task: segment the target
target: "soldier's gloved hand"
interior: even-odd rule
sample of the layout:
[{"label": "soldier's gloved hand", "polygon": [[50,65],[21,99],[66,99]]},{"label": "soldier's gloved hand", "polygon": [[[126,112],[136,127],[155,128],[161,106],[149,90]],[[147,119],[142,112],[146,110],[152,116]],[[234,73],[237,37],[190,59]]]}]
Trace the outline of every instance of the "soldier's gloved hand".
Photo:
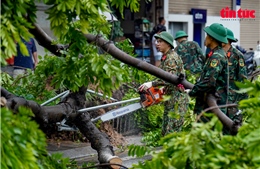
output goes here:
[{"label": "soldier's gloved hand", "polygon": [[151,86],[152,88],[152,82],[147,82],[143,84],[137,89],[140,91],[146,90],[150,88]]},{"label": "soldier's gloved hand", "polygon": [[188,94],[189,94],[189,93],[191,90],[192,89],[187,89],[183,91]]}]

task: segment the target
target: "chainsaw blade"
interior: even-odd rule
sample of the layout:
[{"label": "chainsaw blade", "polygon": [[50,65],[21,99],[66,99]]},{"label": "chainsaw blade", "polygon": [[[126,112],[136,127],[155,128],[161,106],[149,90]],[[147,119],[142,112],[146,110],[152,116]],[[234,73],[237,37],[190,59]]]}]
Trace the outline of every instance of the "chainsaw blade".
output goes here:
[{"label": "chainsaw blade", "polygon": [[118,117],[122,116],[137,110],[143,107],[142,106],[140,103],[135,103],[133,104],[132,104],[122,107],[118,109],[112,110],[103,115],[102,115],[100,119],[104,122],[109,120],[114,119]]}]

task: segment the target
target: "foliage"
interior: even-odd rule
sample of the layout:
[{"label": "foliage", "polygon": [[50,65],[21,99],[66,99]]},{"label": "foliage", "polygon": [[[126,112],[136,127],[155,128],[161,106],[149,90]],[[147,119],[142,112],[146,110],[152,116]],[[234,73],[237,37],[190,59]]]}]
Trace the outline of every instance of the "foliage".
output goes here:
[{"label": "foliage", "polygon": [[[38,127],[39,127],[37,123],[31,119],[33,113],[29,110],[21,106],[18,113],[16,114],[5,108],[1,108],[1,169],[13,168],[28,169],[26,168],[42,169],[46,168],[47,169],[68,169],[66,168],[76,169],[79,167],[74,160],[70,160],[69,158],[65,158],[59,153],[49,155],[46,149],[46,138],[44,134]],[[84,163],[82,167],[91,165],[85,163],[85,164]]]},{"label": "foliage", "polygon": [[37,160],[42,158],[44,154],[47,154],[45,146],[46,146],[45,139],[45,135],[38,128],[37,130],[38,126],[35,122],[31,121],[29,116],[32,116],[32,113],[30,111],[20,108],[20,113],[15,115],[10,111],[2,107],[1,112],[1,168],[40,168],[40,164],[38,164]]},{"label": "foliage", "polygon": [[150,148],[146,146],[141,146],[131,145],[127,148],[129,148],[128,155],[131,156],[141,157],[148,154],[152,151],[152,148]]},{"label": "foliage", "polygon": [[152,131],[144,132],[141,142],[142,140],[143,144],[144,142],[146,146],[156,147],[161,146],[161,143],[159,142],[162,136],[161,133],[162,132],[161,127],[156,127],[158,128],[154,128]]},{"label": "foliage", "polygon": [[[94,34],[98,34],[107,38],[111,31],[112,24],[106,20],[106,17],[99,12],[110,12],[109,6],[118,8],[121,12],[125,7],[129,7],[133,11],[139,10],[139,2],[136,0],[120,1],[114,0],[108,1],[104,0],[96,1],[81,1],[77,0],[67,1],[61,1],[45,0],[44,3],[49,7],[46,12],[50,21],[50,27],[57,39],[53,44],[69,44],[68,48],[62,51],[64,58],[56,58],[46,59],[52,57],[49,53],[44,58],[45,62],[43,66],[38,66],[34,74],[45,73],[40,75],[43,79],[49,78],[49,75],[52,76],[52,84],[54,84],[56,89],[65,87],[73,91],[77,91],[81,86],[86,86],[90,83],[96,84],[107,95],[111,95],[112,90],[119,87],[120,83],[127,81],[128,73],[121,68],[121,63],[106,53],[102,53],[99,48],[95,47],[87,43],[84,34],[90,32]],[[16,3],[12,3],[8,1],[4,1],[1,3],[2,7],[1,14],[1,41],[3,42],[1,45],[1,63],[5,63],[5,59],[14,55],[16,55],[16,41],[21,47],[22,53],[27,53],[26,47],[22,42],[20,38],[21,36],[27,40],[32,36],[28,31],[36,21],[36,10],[35,1],[29,0],[25,1],[19,1]],[[115,22],[114,26],[119,30],[120,24]],[[119,36],[121,31],[117,31]]]},{"label": "foliage", "polygon": [[[260,130],[260,114],[255,112],[260,112],[260,78],[252,83],[249,81],[239,86],[243,86],[243,91],[247,91],[251,98],[240,101],[240,108],[247,117],[236,136],[224,135],[222,133],[222,125],[216,117],[213,117],[211,121],[207,123],[192,123],[192,128],[190,132],[184,132],[172,133],[164,137],[161,141],[163,148],[159,153],[153,153],[153,157],[151,161],[146,161],[133,166],[133,168],[147,169],[150,168],[232,168],[236,169],[239,168],[260,168],[260,147],[258,146],[260,142],[260,138],[259,134]],[[138,154],[145,154],[145,150],[141,148],[131,147],[135,150],[130,150],[132,155],[139,150]]]},{"label": "foliage", "polygon": [[[41,103],[41,102],[55,96],[57,91],[53,90],[46,90],[46,86],[48,82],[47,78],[39,77],[34,74],[29,70],[28,69],[28,73],[15,79],[14,80],[11,76],[4,72],[1,72],[1,77],[0,82],[2,87],[16,95],[19,96],[23,97],[28,100],[34,100]],[[52,104],[56,103],[58,102],[52,102],[54,103]]]}]

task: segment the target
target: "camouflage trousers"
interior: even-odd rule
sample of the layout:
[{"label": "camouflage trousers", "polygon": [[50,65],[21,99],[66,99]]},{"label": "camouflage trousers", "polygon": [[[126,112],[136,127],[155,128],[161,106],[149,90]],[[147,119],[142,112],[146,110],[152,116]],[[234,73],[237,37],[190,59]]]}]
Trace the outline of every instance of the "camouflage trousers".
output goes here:
[{"label": "camouflage trousers", "polygon": [[162,136],[164,136],[168,134],[173,132],[177,132],[181,131],[182,126],[184,121],[184,116],[186,113],[188,108],[189,100],[188,95],[185,93],[179,92],[176,94],[169,100],[164,103],[164,111],[162,129]]},{"label": "camouflage trousers", "polygon": [[[238,104],[239,102],[240,101],[248,98],[248,95],[246,94],[241,94],[233,92],[234,93],[229,93],[228,98],[228,104]],[[228,107],[227,110],[227,115],[230,119],[235,120],[237,119],[235,118],[239,118],[236,115],[236,114],[239,110],[238,111],[238,106],[233,106],[235,107]]]}]

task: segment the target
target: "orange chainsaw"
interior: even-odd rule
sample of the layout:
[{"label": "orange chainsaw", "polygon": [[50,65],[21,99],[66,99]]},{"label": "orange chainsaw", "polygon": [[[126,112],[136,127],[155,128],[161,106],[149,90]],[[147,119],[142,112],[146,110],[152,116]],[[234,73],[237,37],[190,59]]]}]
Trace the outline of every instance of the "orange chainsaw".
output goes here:
[{"label": "orange chainsaw", "polygon": [[138,93],[140,93],[141,104],[143,108],[144,107],[145,108],[158,103],[162,101],[163,99],[164,90],[163,89],[165,88],[162,88],[152,87],[148,89]]},{"label": "orange chainsaw", "polygon": [[112,110],[90,121],[94,122],[100,119],[104,122],[127,114],[135,111],[139,109],[144,108],[157,104],[163,100],[163,96],[164,92],[163,88],[152,87],[148,89],[141,92],[139,92],[140,96],[139,98],[135,98],[107,104],[103,105],[95,106],[96,107],[91,107],[79,110],[78,112],[82,112],[94,110],[112,106],[121,104],[135,101],[139,101],[138,103],[134,103],[117,109]]}]

